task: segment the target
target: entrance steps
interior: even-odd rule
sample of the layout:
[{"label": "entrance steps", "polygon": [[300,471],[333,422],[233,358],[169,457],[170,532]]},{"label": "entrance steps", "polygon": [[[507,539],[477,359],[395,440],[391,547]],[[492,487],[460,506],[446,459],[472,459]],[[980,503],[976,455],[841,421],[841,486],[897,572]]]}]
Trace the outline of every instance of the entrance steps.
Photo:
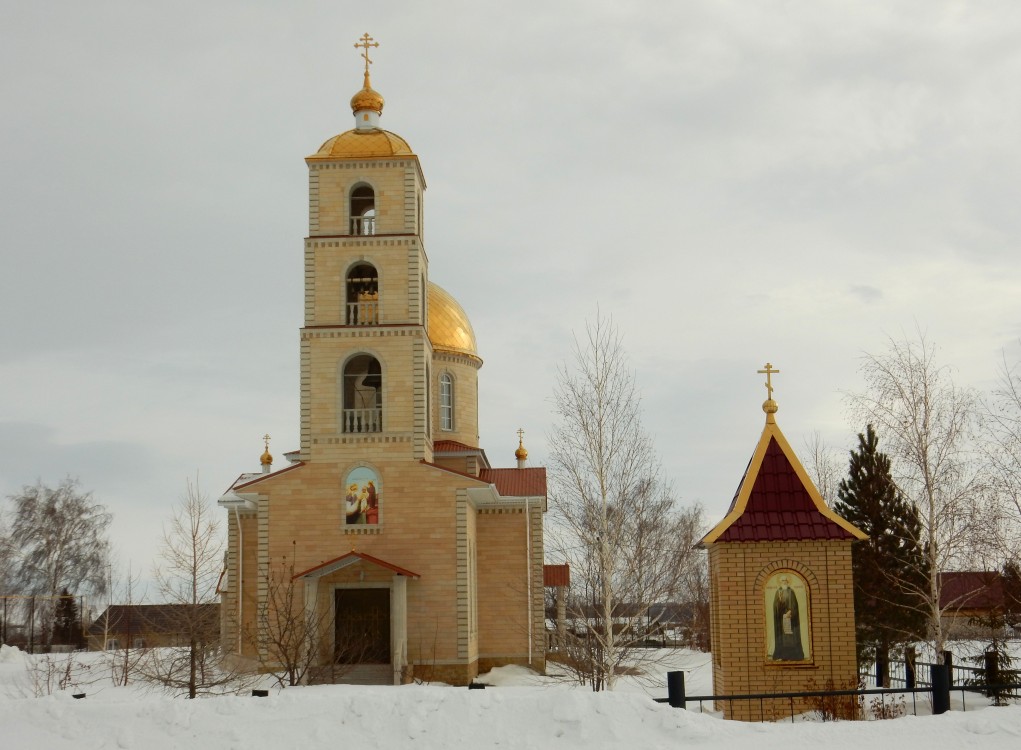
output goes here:
[{"label": "entrance steps", "polygon": [[388,664],[362,664],[350,665],[336,664],[310,668],[308,685],[323,684],[380,685],[393,685],[393,667]]}]

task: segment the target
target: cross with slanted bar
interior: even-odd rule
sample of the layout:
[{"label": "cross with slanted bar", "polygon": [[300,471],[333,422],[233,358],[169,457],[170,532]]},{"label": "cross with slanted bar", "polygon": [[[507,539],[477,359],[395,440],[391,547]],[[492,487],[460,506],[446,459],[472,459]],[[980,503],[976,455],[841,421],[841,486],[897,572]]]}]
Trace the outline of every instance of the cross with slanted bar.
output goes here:
[{"label": "cross with slanted bar", "polygon": [[767,362],[765,368],[757,371],[760,374],[767,374],[767,380],[765,384],[767,388],[768,399],[772,399],[772,394],[773,388],[771,384],[771,374],[779,374],[779,369],[773,369],[773,366]]},{"label": "cross with slanted bar", "polygon": [[356,48],[365,48],[361,55],[365,60],[365,73],[368,74],[369,70],[369,65],[373,62],[369,57],[369,51],[370,47],[380,47],[379,43],[376,41],[366,32],[354,46]]}]

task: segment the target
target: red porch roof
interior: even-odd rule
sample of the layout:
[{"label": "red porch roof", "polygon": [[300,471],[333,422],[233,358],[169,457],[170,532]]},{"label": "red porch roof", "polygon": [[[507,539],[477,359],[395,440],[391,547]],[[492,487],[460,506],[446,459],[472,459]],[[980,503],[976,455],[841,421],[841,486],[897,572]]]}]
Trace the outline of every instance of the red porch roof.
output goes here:
[{"label": "red porch roof", "polygon": [[323,563],[293,576],[292,580],[307,577],[317,578],[331,573],[358,562],[366,562],[390,570],[396,574],[410,578],[420,579],[419,574],[367,554],[352,550],[351,552]]}]

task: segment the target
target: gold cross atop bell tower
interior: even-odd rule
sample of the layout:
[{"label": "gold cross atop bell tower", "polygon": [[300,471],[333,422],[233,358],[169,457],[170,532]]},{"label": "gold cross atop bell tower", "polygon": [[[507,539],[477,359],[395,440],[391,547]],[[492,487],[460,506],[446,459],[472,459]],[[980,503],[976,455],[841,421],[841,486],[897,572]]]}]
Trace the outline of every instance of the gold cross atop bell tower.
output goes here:
[{"label": "gold cross atop bell tower", "polygon": [[368,76],[369,72],[369,65],[374,62],[369,57],[369,49],[375,47],[377,48],[381,45],[366,32],[354,46],[356,48],[363,48],[364,50],[361,54],[365,61],[365,75]]}]

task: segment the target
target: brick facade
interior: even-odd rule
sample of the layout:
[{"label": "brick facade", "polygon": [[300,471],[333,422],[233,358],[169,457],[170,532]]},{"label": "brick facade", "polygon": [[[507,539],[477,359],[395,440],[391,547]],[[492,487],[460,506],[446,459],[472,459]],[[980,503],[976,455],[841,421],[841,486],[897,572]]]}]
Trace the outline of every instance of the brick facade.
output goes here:
[{"label": "brick facade", "polygon": [[[395,683],[420,677],[464,685],[484,669],[511,662],[544,669],[544,632],[542,576],[545,473],[535,468],[509,471],[541,472],[540,490],[526,497],[514,493],[522,484],[501,473],[499,481],[479,477],[491,469],[478,442],[479,359],[469,322],[455,301],[429,283],[421,216],[425,183],[417,157],[400,137],[372,129],[365,138],[354,130],[329,141],[309,159],[309,233],[304,246],[304,326],[299,333],[301,445],[297,464],[262,475],[244,475],[219,501],[228,511],[227,575],[222,590],[222,636],[239,659],[271,669],[265,631],[272,584],[298,571],[295,601],[315,622],[329,622],[316,636],[320,664],[328,664],[340,647],[343,626],[334,626],[337,590],[372,589],[389,601],[390,653]],[[368,358],[379,364],[378,386],[371,386],[381,421],[365,432],[350,429],[344,419],[355,411],[345,400],[345,370],[349,362]],[[351,325],[348,277],[356,267],[373,269],[373,320]],[[351,476],[372,476],[379,501],[372,518],[346,515],[345,494]],[[441,430],[439,378],[446,373],[453,384],[453,425]],[[371,189],[374,212],[370,232],[355,211],[354,190]],[[465,450],[435,451],[438,440]],[[385,152],[395,144],[402,154]]]},{"label": "brick facade", "polygon": [[[726,517],[701,540],[709,555],[714,695],[754,694],[856,688],[857,677],[851,544],[865,535],[826,506],[773,418],[776,403],[768,400],[767,423]],[[789,716],[792,706],[788,701],[753,700],[723,701],[716,707],[728,718],[757,721]],[[799,592],[792,625],[779,614],[785,610],[779,589],[790,581]],[[795,700],[794,711],[812,710],[811,699]]]}]

